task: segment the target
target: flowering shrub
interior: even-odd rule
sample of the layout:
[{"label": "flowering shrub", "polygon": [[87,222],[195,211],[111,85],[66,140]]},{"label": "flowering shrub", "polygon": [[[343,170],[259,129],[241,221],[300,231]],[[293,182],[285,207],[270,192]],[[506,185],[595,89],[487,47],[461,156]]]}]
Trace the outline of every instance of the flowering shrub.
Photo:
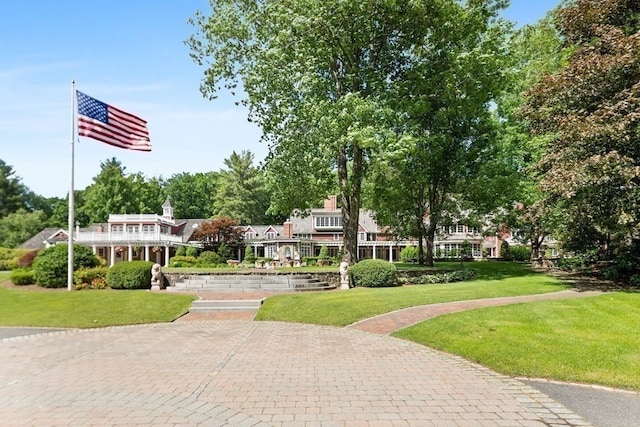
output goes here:
[{"label": "flowering shrub", "polygon": [[76,290],[89,289],[103,289],[107,288],[106,275],[109,268],[101,266],[100,267],[88,268],[84,268],[74,271],[74,287]]},{"label": "flowering shrub", "polygon": [[399,283],[408,285],[413,284],[433,284],[455,282],[468,280],[476,276],[476,272],[472,269],[466,268],[464,269],[441,273],[429,274],[413,277],[403,277],[398,279]]}]

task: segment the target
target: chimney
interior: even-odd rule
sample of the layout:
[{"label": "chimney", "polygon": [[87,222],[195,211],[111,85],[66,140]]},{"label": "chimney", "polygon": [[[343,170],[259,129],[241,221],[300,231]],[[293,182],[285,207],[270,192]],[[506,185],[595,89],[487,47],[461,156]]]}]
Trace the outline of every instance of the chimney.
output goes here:
[{"label": "chimney", "polygon": [[284,238],[285,238],[289,239],[293,237],[293,223],[288,220],[283,223],[284,229]]},{"label": "chimney", "polygon": [[325,199],[324,204],[324,209],[333,211],[337,210],[337,196],[335,195],[330,195]]}]

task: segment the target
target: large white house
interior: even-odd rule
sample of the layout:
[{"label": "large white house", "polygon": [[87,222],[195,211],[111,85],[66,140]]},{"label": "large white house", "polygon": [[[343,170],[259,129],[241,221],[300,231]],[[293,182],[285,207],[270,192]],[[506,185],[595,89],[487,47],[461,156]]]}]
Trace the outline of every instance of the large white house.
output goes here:
[{"label": "large white house", "polygon": [[[146,260],[168,266],[170,258],[180,246],[200,246],[193,236],[196,227],[208,219],[174,219],[172,206],[168,200],[163,205],[163,214],[110,214],[107,223],[94,224],[85,228],[76,228],[73,238],[75,242],[92,248],[95,254],[107,260],[109,266],[121,261]],[[294,263],[306,257],[317,256],[322,246],[326,246],[332,256],[337,256],[343,245],[342,218],[336,196],[328,196],[322,208],[313,209],[305,215],[293,215],[281,225],[242,225],[245,246],[251,246],[257,256],[271,258],[282,263]],[[445,256],[461,249],[463,242],[468,241],[472,246],[472,257],[477,258],[485,257],[494,258],[499,256],[501,243],[509,236],[484,236],[479,229],[461,223],[441,228],[434,244],[434,254]],[[403,248],[418,245],[416,240],[395,240],[378,225],[370,211],[361,210],[359,220],[358,259],[368,258],[398,261]],[[24,243],[21,247],[36,249],[68,241],[68,230],[48,228]],[[236,257],[240,260],[243,255],[240,250]]]}]

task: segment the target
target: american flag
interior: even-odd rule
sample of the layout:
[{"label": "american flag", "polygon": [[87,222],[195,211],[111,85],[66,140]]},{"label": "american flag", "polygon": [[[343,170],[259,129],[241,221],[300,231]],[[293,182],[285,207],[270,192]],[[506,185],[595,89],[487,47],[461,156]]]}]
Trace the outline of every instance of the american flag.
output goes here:
[{"label": "american flag", "polygon": [[146,121],[138,117],[93,98],[79,91],[76,91],[78,106],[78,135],[95,139],[120,148],[141,151],[151,151],[150,139]]}]

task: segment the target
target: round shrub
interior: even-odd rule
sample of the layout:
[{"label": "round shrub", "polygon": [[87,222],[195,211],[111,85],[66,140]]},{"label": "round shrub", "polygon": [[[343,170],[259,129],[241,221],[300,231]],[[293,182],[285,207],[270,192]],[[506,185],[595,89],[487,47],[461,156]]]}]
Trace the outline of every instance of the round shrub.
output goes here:
[{"label": "round shrub", "polygon": [[395,286],[396,282],[396,267],[392,264],[383,260],[368,259],[359,262],[350,268],[349,271],[353,285],[361,287],[386,287]]},{"label": "round shrub", "polygon": [[418,258],[418,248],[414,246],[408,246],[404,248],[403,248],[400,253],[400,257],[403,262],[409,262],[416,261]]},{"label": "round shrub", "polygon": [[198,259],[194,257],[190,256],[176,256],[172,258],[171,257],[169,264],[172,267],[178,268],[187,267],[191,267],[195,266],[198,262]]},{"label": "round shrub", "polygon": [[[33,262],[33,269],[36,282],[41,286],[50,288],[63,287],[67,285],[68,257],[68,246],[65,244],[60,244],[41,250],[35,258]],[[78,245],[74,245],[74,252],[73,261],[74,271],[83,267],[91,268],[99,265],[99,261],[90,248],[85,246]]]},{"label": "round shrub", "polygon": [[17,270],[13,270],[10,276],[10,280],[14,285],[19,286],[23,286],[30,285],[35,283],[35,279],[33,271],[29,270],[15,269]]},{"label": "round shrub", "polygon": [[221,258],[216,252],[212,251],[205,251],[200,254],[197,260],[197,267],[215,267],[221,263]]},{"label": "round shrub", "polygon": [[531,248],[527,246],[521,245],[515,245],[510,247],[510,254],[513,261],[524,262],[530,261],[531,257]]},{"label": "round shrub", "polygon": [[196,257],[198,256],[198,252],[197,248],[193,247],[194,246],[189,246],[186,250],[185,255],[189,257]]},{"label": "round shrub", "polygon": [[113,289],[150,289],[151,285],[151,269],[154,263],[149,261],[128,261],[118,263],[109,268],[106,277],[107,284]]}]

